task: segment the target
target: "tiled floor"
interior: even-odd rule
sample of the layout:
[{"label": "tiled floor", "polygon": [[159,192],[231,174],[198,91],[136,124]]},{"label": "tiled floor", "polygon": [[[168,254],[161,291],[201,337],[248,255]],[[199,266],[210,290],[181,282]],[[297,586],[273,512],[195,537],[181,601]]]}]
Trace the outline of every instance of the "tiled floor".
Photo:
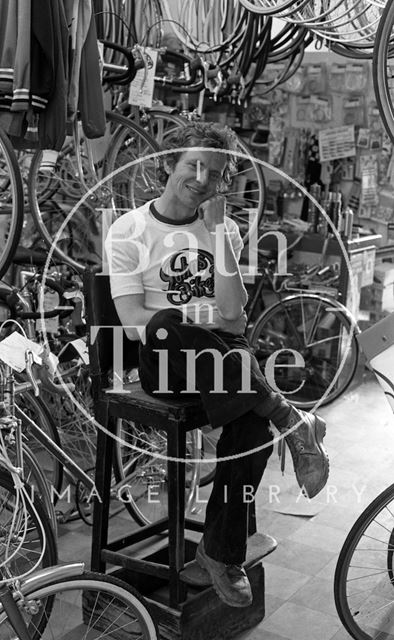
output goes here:
[{"label": "tiled floor", "polygon": [[[362,371],[353,387],[333,404],[320,410],[328,425],[325,442],[330,455],[330,477],[326,489],[311,502],[301,496],[295,481],[289,456],[285,476],[281,474],[276,453],[272,456],[256,502],[259,530],[270,534],[278,540],[278,547],[264,562],[266,582],[266,617],[258,626],[238,637],[247,640],[345,640],[350,637],[343,629],[335,610],[333,595],[333,580],[337,557],[350,527],[369,502],[392,482],[392,464],[394,448],[394,417],[381,389],[369,375],[362,377]],[[60,527],[60,555],[63,560],[89,559],[90,529],[79,521]],[[117,532],[130,530],[130,521],[125,517],[118,517],[113,524]]]}]

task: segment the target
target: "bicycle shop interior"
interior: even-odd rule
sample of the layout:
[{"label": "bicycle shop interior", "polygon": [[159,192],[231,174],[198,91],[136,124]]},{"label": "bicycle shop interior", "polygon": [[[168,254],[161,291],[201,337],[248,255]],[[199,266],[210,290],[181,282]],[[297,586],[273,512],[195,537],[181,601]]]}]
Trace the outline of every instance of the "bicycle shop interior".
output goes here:
[{"label": "bicycle shop interior", "polygon": [[[141,637],[171,640],[239,638],[241,640],[394,640],[394,485],[391,484],[394,451],[394,0],[4,0],[0,3],[0,496],[3,475],[23,473],[40,503],[59,556],[43,553],[36,568],[76,562],[124,580],[146,607],[151,623],[142,623]],[[244,245],[239,266],[248,295],[246,337],[273,391],[279,391],[296,406],[320,414],[328,424],[325,442],[331,464],[327,486],[312,500],[304,496],[295,478],[290,454],[283,466],[283,451],[276,445],[256,496],[249,501],[253,526],[259,535],[246,566],[257,601],[248,612],[222,604],[209,583],[202,582],[194,558],[215,473],[215,448],[221,430],[206,425],[186,432],[186,449],[189,457],[183,480],[167,465],[168,434],[163,426],[139,424],[138,419],[121,414],[112,433],[103,436],[97,456],[101,406],[95,388],[102,372],[92,375],[92,321],[87,313],[86,273],[99,273],[105,263],[104,240],[113,219],[160,196],[162,186],[158,176],[160,148],[167,138],[186,123],[200,120],[230,126],[237,135],[237,167],[226,194],[226,212],[238,225]],[[5,570],[20,503],[0,500],[0,569]],[[186,519],[196,524],[184,530],[183,516],[168,507],[169,473],[175,473],[176,482],[185,482]],[[80,639],[85,622],[51,621],[59,640]],[[34,383],[35,362],[45,353],[53,380]],[[176,513],[176,547],[156,524]],[[132,390],[139,384],[137,368],[125,366],[121,386]],[[98,478],[108,486],[108,511],[93,507],[101,501],[93,483]],[[86,638],[127,639],[118,629]],[[115,440],[111,460],[105,455],[106,437]],[[41,625],[37,634],[25,638],[52,638]],[[112,366],[108,382],[114,391],[118,380]]]}]

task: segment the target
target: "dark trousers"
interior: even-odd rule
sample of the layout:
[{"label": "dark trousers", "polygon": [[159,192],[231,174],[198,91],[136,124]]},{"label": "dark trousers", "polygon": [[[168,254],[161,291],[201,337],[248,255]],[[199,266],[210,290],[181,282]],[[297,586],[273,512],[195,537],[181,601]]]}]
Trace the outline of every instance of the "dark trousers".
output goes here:
[{"label": "dark trousers", "polygon": [[[222,433],[217,445],[217,467],[211,495],[207,505],[204,533],[204,541],[207,554],[217,561],[240,564],[245,558],[248,530],[248,506],[257,489],[272,451],[272,437],[267,419],[258,416],[252,409],[263,402],[271,392],[250,349],[246,337],[217,330],[210,330],[185,321],[179,310],[167,309],[156,313],[146,327],[146,341],[140,348],[139,363],[141,384],[146,392],[161,397],[188,397],[180,392],[195,386],[195,393],[199,394],[212,427],[223,426]],[[218,353],[216,369],[213,352]]]}]

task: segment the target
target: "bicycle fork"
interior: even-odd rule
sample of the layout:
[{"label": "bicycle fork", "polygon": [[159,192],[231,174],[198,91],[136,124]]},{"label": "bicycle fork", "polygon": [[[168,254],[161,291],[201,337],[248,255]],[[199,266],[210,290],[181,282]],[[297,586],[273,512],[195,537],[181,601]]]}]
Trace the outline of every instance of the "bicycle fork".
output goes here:
[{"label": "bicycle fork", "polygon": [[0,602],[2,607],[6,613],[9,621],[19,640],[31,640],[31,636],[27,628],[20,609],[13,596],[13,593],[8,584],[3,584],[0,588]]},{"label": "bicycle fork", "polygon": [[[12,589],[9,585],[4,583],[0,585],[0,616],[5,613],[8,620],[16,634],[17,640],[32,640],[32,634],[29,630],[24,620],[22,611],[24,606],[28,608],[33,607],[37,608],[40,604],[29,600],[28,593],[35,591],[55,580],[59,581],[66,580],[72,577],[80,575],[84,572],[85,567],[84,563],[79,562],[65,565],[58,565],[39,570],[25,579],[21,585],[16,590]],[[3,575],[0,570],[0,582]]]}]

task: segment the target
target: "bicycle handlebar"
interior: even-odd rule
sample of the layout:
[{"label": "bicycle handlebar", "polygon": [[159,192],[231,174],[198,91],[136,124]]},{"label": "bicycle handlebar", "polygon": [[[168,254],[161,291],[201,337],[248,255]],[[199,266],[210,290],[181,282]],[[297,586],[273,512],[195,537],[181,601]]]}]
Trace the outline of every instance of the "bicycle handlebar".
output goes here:
[{"label": "bicycle handlebar", "polygon": [[126,58],[127,66],[123,66],[104,62],[103,66],[104,72],[105,70],[116,72],[111,75],[111,73],[107,75],[103,78],[103,82],[123,85],[124,84],[129,84],[135,77],[137,69],[132,49],[124,47],[116,43],[111,42],[107,40],[99,40],[104,46],[120,53]]},{"label": "bicycle handlebar", "polygon": [[33,319],[33,320],[54,318],[59,315],[63,312],[71,312],[75,309],[71,306],[59,306],[51,310],[39,312],[22,311],[18,311],[17,316],[21,319],[28,320]]}]

